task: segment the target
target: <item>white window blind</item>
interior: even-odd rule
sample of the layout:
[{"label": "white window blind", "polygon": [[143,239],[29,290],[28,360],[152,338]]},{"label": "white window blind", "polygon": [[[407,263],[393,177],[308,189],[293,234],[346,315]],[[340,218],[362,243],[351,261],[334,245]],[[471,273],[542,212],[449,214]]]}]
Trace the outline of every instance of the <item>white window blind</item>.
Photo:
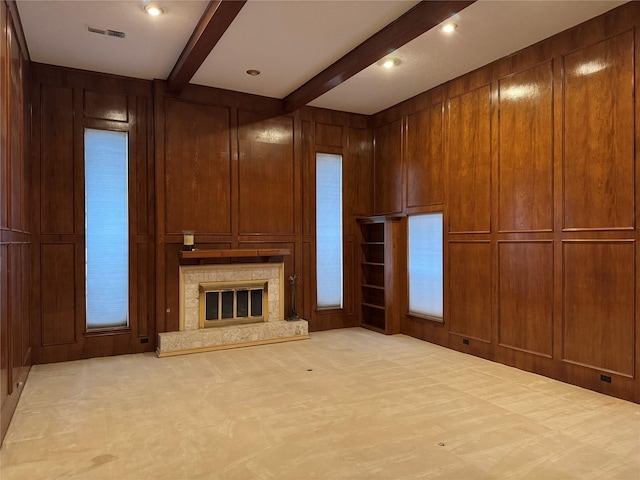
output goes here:
[{"label": "white window blind", "polygon": [[86,330],[95,330],[127,327],[129,319],[128,256],[128,176],[127,133],[89,129],[85,129],[85,210],[86,270]]},{"label": "white window blind", "polygon": [[317,287],[317,308],[343,308],[343,270],[342,227],[342,156],[318,153],[316,157],[316,243]]},{"label": "white window blind", "polygon": [[410,216],[408,220],[408,231],[409,297],[409,313],[441,319],[443,318],[443,217],[442,213],[429,214]]}]

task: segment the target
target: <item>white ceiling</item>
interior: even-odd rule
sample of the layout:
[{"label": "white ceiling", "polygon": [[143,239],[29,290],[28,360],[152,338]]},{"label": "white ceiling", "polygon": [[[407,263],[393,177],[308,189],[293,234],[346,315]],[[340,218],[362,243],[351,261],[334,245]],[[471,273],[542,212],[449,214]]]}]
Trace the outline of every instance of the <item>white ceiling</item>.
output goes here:
[{"label": "white ceiling", "polygon": [[[249,0],[192,80],[193,83],[279,98],[284,97],[416,4],[417,1],[356,0],[352,1],[304,0],[275,1],[271,0]],[[481,0],[457,14],[458,30],[448,36],[434,28],[396,51],[392,56],[402,61],[398,67],[388,70],[374,64],[309,104],[315,106],[367,114],[375,113],[426,90],[607,11],[627,1],[613,0],[531,1],[509,0]],[[32,61],[147,79],[167,78],[208,2],[204,0],[156,1],[167,10],[161,17],[150,17],[143,11],[144,0],[105,1],[17,0],[18,7]],[[86,25],[125,32],[124,40],[87,32]],[[263,74],[254,78],[245,73],[249,69],[259,69]]]}]

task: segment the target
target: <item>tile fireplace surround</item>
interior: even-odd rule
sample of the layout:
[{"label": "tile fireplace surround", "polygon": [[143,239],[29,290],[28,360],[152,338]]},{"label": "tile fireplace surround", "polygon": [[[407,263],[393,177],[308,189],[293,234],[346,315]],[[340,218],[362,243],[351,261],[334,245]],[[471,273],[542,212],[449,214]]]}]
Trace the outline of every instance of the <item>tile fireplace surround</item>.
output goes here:
[{"label": "tile fireplace surround", "polygon": [[[180,280],[179,284],[180,294],[180,331],[159,333],[157,354],[161,357],[245,346],[268,344],[309,338],[306,320],[286,321],[284,310],[284,263],[237,263],[216,265],[182,265],[179,270]],[[219,282],[242,282],[251,280],[263,280],[267,282],[268,298],[268,312],[265,312],[265,321],[259,323],[203,328],[199,327],[199,287],[200,283]]]}]

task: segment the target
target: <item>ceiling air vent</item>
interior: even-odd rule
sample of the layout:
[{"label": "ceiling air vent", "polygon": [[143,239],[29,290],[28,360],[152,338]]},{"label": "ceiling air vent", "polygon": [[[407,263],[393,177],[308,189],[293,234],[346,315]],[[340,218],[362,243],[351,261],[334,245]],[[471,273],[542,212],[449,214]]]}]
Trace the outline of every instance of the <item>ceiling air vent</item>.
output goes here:
[{"label": "ceiling air vent", "polygon": [[125,33],[123,32],[107,29],[100,28],[87,25],[87,30],[92,33],[114,37],[121,38],[125,38]]}]

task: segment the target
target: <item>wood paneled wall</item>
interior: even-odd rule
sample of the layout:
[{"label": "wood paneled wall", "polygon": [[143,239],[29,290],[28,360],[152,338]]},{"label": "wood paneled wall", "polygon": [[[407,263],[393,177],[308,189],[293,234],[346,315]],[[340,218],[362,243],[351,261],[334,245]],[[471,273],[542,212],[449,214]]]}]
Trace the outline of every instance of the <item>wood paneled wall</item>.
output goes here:
[{"label": "wood paneled wall", "polygon": [[4,437],[19,398],[31,364],[30,331],[30,280],[31,238],[29,216],[29,172],[27,160],[30,141],[30,106],[29,90],[24,88],[29,76],[28,56],[15,4],[2,1],[0,5],[0,160],[0,405],[0,442]]},{"label": "wood paneled wall", "polygon": [[[303,280],[302,284],[305,301],[301,316],[310,320],[311,331],[356,326],[360,326],[360,299],[361,293],[359,285],[360,260],[359,229],[355,221],[355,217],[371,215],[373,208],[373,196],[372,139],[369,117],[314,108],[303,108],[301,112],[303,139],[302,167],[303,171]],[[344,271],[344,302],[343,309],[318,309],[316,298],[316,263],[315,259],[316,245],[315,215],[316,204],[315,164],[317,153],[322,153],[342,155],[343,161],[343,245]]]},{"label": "wood paneled wall", "polygon": [[401,212],[409,214],[443,210],[445,219],[445,323],[429,322],[407,316],[402,321],[402,333],[640,403],[640,311],[638,206],[640,202],[640,170],[636,166],[640,141],[640,108],[637,101],[640,75],[640,2],[631,2],[604,15],[456,79],[374,116],[376,213]]},{"label": "wood paneled wall", "polygon": [[[182,245],[182,230],[195,230],[197,248],[289,248],[292,255],[284,257],[286,279],[295,274],[301,279],[297,297],[297,312],[309,322],[310,331],[357,325],[359,321],[355,309],[355,272],[352,263],[354,243],[353,215],[371,213],[371,186],[369,118],[362,116],[307,108],[290,115],[281,115],[281,101],[273,99],[216,89],[190,85],[178,96],[167,94],[165,82],[157,81],[154,88],[155,113],[157,240],[157,332],[179,330],[178,255]],[[338,153],[344,156],[345,228],[345,309],[330,312],[317,310],[315,300],[315,152]],[[286,282],[285,313],[291,312],[290,285]]]},{"label": "wood paneled wall", "polygon": [[[32,313],[31,342],[36,364],[118,354],[155,350],[155,298],[153,284],[155,276],[155,196],[152,124],[153,119],[152,82],[86,72],[34,63],[31,89],[33,100],[33,152],[31,163],[33,186],[31,215],[33,230],[32,272],[33,284],[31,297]],[[86,332],[85,306],[85,230],[84,128],[128,132],[129,193],[129,329],[97,333]]]}]

